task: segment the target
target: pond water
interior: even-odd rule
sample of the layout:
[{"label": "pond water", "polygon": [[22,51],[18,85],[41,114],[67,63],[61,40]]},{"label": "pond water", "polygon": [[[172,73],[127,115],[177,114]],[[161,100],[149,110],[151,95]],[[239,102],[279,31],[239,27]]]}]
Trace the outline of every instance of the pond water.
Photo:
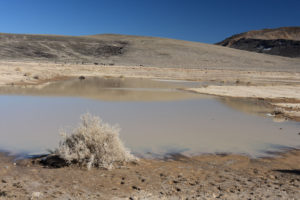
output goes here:
[{"label": "pond water", "polygon": [[0,149],[16,154],[24,155],[45,153],[49,149],[53,149],[58,146],[60,138],[59,132],[61,129],[70,131],[78,124],[80,115],[87,112],[99,116],[106,122],[113,124],[118,124],[121,128],[120,137],[131,151],[139,156],[150,157],[160,157],[170,154],[179,153],[187,155],[195,155],[203,153],[234,153],[245,154],[256,157],[269,155],[284,148],[298,148],[300,144],[300,123],[291,121],[277,123],[265,115],[271,110],[262,103],[212,97],[183,91],[178,88],[200,86],[199,82],[171,81],[163,81],[143,79],[115,78],[87,78],[83,80],[74,80],[60,81],[38,87],[32,86],[0,88]]}]

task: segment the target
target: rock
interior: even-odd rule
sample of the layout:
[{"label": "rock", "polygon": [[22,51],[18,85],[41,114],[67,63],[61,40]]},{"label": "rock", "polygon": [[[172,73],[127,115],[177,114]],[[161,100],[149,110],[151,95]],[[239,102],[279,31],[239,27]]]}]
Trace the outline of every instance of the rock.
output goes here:
[{"label": "rock", "polygon": [[78,76],[79,80],[84,80],[85,78],[85,76],[79,76],[79,78]]},{"label": "rock", "polygon": [[269,178],[272,179],[276,179],[276,176],[272,175],[269,175]]},{"label": "rock", "polygon": [[13,183],[13,186],[17,188],[22,188],[22,186],[20,182],[16,182],[18,183]]},{"label": "rock", "polygon": [[42,195],[42,193],[40,192],[33,192],[31,196],[31,200],[32,199],[40,198]]},{"label": "rock", "polygon": [[0,189],[0,197],[6,197],[7,196],[7,192],[5,191],[1,191]]},{"label": "rock", "polygon": [[140,188],[136,186],[132,186],[132,189],[139,190],[137,191],[142,190]]},{"label": "rock", "polygon": [[282,115],[283,113],[283,112],[279,110],[275,110],[270,114],[277,115]]},{"label": "rock", "polygon": [[222,186],[218,186],[217,188],[219,191],[223,191],[224,190],[220,187]]}]

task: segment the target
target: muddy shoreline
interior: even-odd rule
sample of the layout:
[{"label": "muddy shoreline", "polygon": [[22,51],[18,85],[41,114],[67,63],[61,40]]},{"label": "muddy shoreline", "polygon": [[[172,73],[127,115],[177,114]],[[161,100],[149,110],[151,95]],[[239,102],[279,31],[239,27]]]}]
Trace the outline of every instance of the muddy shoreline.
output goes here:
[{"label": "muddy shoreline", "polygon": [[122,168],[111,170],[92,169],[92,170],[81,169],[75,166],[60,168],[50,168],[37,164],[32,159],[18,160],[13,162],[13,158],[2,155],[0,157],[1,168],[0,173],[0,194],[2,199],[115,199],[226,199],[297,199],[300,195],[299,189],[300,183],[299,171],[300,167],[300,150],[292,150],[270,158],[262,158],[252,159],[246,156],[238,155],[204,155],[192,157],[177,156],[176,159],[170,159],[166,161],[160,160],[141,159],[136,165],[131,163]]}]

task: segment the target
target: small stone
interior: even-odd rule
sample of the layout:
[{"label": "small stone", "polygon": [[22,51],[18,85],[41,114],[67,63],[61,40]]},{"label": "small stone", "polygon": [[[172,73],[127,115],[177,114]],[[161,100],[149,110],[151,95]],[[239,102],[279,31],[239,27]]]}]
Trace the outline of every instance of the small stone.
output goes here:
[{"label": "small stone", "polygon": [[79,76],[79,80],[84,80],[85,78],[85,76]]},{"label": "small stone", "polygon": [[132,186],[132,189],[138,190],[139,192],[140,188],[136,186]]},{"label": "small stone", "polygon": [[120,184],[122,185],[125,184],[124,180],[123,182],[122,180]]},{"label": "small stone", "polygon": [[36,198],[42,197],[40,196],[43,195],[39,192],[33,192],[31,196],[33,198],[31,199]]},{"label": "small stone", "polygon": [[270,180],[271,179],[275,179],[275,176],[273,175],[269,175]]},{"label": "small stone", "polygon": [[0,197],[4,197],[7,196],[7,192],[5,191],[0,191]]},{"label": "small stone", "polygon": [[13,186],[17,188],[22,188],[22,186],[20,182],[16,182],[18,183],[13,183]]}]

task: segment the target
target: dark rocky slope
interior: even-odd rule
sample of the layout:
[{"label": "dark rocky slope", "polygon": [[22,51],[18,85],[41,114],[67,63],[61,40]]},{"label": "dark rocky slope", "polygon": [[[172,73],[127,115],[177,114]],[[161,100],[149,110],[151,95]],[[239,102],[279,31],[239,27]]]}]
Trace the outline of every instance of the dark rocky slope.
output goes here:
[{"label": "dark rocky slope", "polygon": [[232,36],[216,44],[237,49],[269,54],[282,56],[289,57],[300,57],[300,27],[282,27],[284,28],[270,29],[265,29],[257,31],[251,31],[235,35]]}]

